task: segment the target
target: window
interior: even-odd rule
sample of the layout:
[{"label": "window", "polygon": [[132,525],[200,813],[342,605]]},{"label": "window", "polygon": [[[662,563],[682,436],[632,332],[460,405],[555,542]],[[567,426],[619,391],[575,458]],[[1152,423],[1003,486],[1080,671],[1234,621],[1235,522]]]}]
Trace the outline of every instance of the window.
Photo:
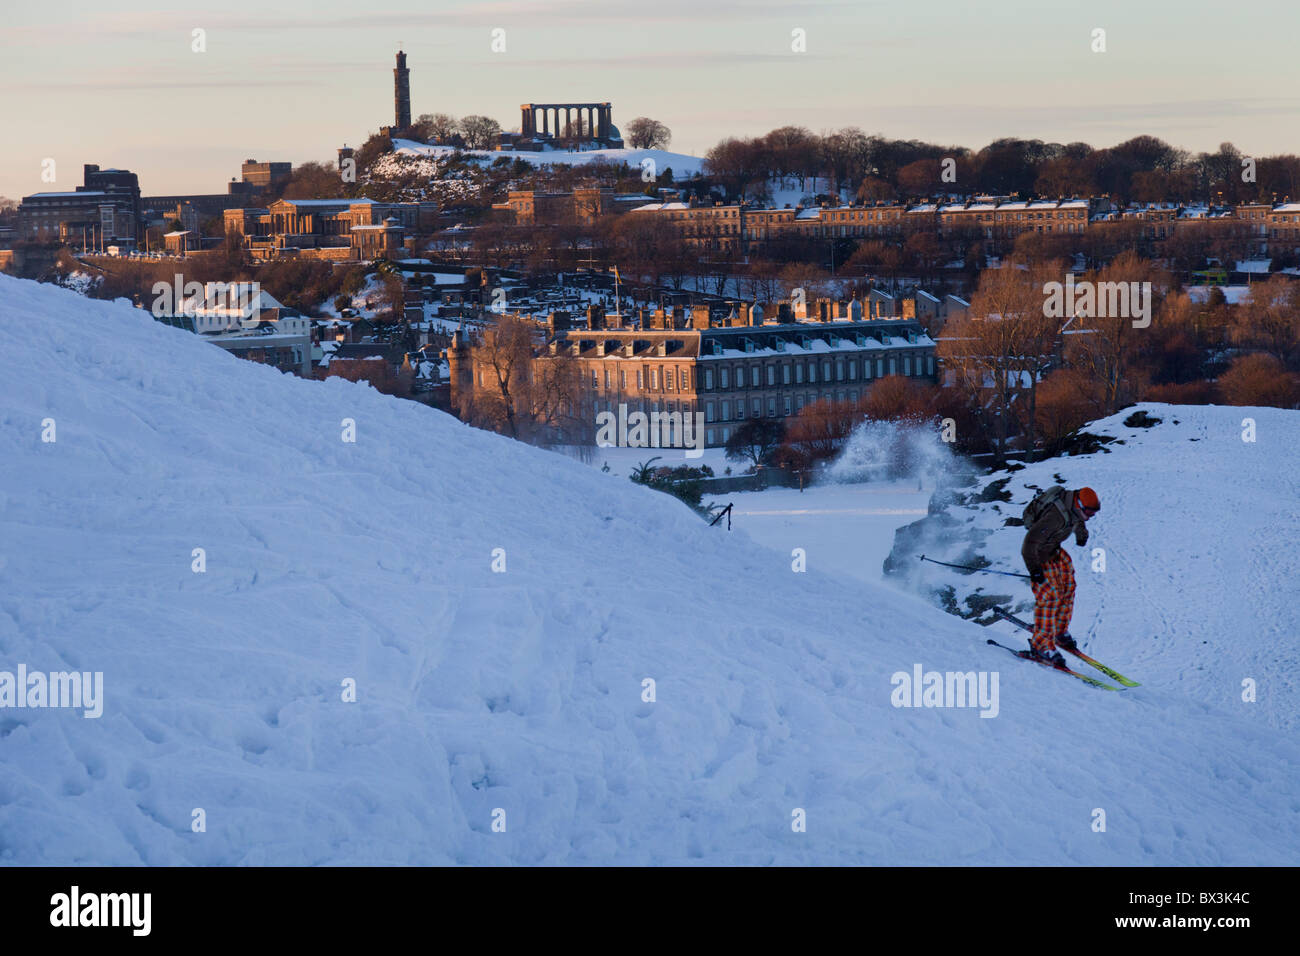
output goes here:
[{"label": "window", "polygon": [[704,374],[705,386],[705,390],[713,390],[713,373],[712,369],[706,369]]},{"label": "window", "polygon": [[911,361],[910,357],[904,357],[903,362],[903,373],[906,377],[911,375]]},{"label": "window", "polygon": [[801,364],[795,364],[795,380],[796,384],[803,384],[804,380],[804,366]]},{"label": "window", "polygon": [[715,408],[713,402],[706,402],[705,409],[706,407],[706,422],[713,422],[715,419]]},{"label": "window", "polygon": [[810,362],[808,365],[808,382],[811,384],[817,382],[817,367],[815,362]]},{"label": "window", "polygon": [[796,395],[796,410],[803,410],[805,403],[805,399],[803,395]]},{"label": "window", "polygon": [[857,363],[855,359],[850,359],[848,363],[848,379],[852,381],[856,380],[857,372]]},{"label": "window", "polygon": [[715,445],[715,433],[713,429],[708,429],[706,432],[706,444],[710,446]]},{"label": "window", "polygon": [[665,373],[665,388],[668,390],[674,390],[674,385],[675,373],[673,369],[669,368]]},{"label": "window", "polygon": [[769,387],[775,385],[775,367],[770,365],[766,367],[766,374],[767,384]]},{"label": "window", "polygon": [[928,375],[935,375],[934,364],[934,357],[929,355],[927,365],[928,363]]},{"label": "window", "polygon": [[639,368],[637,370],[636,377],[637,387],[639,390],[644,388],[644,370]]},{"label": "window", "polygon": [[823,361],[822,365],[823,381],[826,382],[831,382],[831,363],[829,359]]},{"label": "window", "polygon": [[758,366],[751,367],[751,387],[756,388],[760,386],[760,371]]},{"label": "window", "polygon": [[729,388],[729,370],[725,367],[720,370],[720,386],[723,390]]},{"label": "window", "polygon": [[897,362],[896,357],[890,357],[888,361],[889,361],[889,374],[893,375],[897,374]]},{"label": "window", "polygon": [[736,399],[736,419],[741,420],[745,418],[745,399]]},{"label": "window", "polygon": [[752,399],[751,409],[753,417],[761,417],[762,413],[761,399],[757,397]]},{"label": "window", "polygon": [[791,369],[790,365],[786,364],[782,366],[782,383],[785,385],[791,385]]},{"label": "window", "polygon": [[836,381],[843,381],[845,377],[845,365],[844,360],[840,359],[836,361]]},{"label": "window", "polygon": [[650,378],[650,388],[652,391],[659,389],[658,369],[651,369]]},{"label": "window", "polygon": [[883,377],[885,373],[884,372],[884,362],[883,358],[879,358],[881,359],[877,359],[876,366],[876,377]]},{"label": "window", "polygon": [[784,415],[789,417],[792,413],[792,400],[790,396],[786,395],[783,400],[784,404]]},{"label": "window", "polygon": [[720,413],[722,422],[730,419],[731,415],[731,402],[728,400],[723,400],[721,403]]},{"label": "window", "polygon": [[770,397],[767,401],[767,413],[768,417],[776,417],[776,401],[774,397]]},{"label": "window", "polygon": [[607,368],[604,371],[604,386],[606,390],[611,389],[611,370]]}]

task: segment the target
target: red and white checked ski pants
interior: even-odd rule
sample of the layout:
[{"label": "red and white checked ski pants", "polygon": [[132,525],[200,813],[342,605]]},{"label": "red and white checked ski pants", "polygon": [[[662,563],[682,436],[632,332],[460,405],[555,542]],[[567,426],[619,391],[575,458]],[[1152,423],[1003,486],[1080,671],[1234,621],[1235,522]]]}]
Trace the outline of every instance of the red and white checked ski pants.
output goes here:
[{"label": "red and white checked ski pants", "polygon": [[1046,580],[1040,584],[1032,584],[1035,600],[1034,629],[1030,644],[1041,654],[1050,654],[1056,651],[1056,640],[1068,630],[1073,610],[1075,583],[1072,562],[1065,550],[1061,548],[1042,567]]}]

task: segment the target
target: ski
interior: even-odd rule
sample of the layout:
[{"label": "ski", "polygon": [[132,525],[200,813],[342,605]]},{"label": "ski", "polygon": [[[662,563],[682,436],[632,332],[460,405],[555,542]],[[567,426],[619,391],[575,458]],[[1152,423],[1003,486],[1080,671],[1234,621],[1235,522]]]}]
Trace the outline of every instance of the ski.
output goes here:
[{"label": "ski", "polygon": [[1077,678],[1086,683],[1099,688],[1114,691],[1119,689],[1101,681],[1065,667],[1058,667],[1050,663],[1031,657],[1024,651],[1019,651],[988,638],[988,644],[1005,649],[1022,660],[1030,661]]},{"label": "ski", "polygon": [[[1129,679],[1112,668],[1097,661],[1077,648],[1070,648],[1062,647],[1062,649],[1086,662],[1113,680],[1126,687],[1135,687],[1142,686],[1137,682]],[[1033,627],[1026,622],[1016,617],[998,606],[994,606],[990,609],[997,615],[1023,629],[1032,632]]]}]

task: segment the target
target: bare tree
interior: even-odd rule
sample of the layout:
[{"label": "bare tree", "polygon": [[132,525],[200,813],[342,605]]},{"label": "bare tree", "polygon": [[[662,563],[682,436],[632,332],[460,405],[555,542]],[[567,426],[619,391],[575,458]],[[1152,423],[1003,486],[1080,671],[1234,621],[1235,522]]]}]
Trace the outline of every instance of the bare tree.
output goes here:
[{"label": "bare tree", "polygon": [[953,384],[969,398],[978,410],[977,421],[999,459],[1004,460],[1009,446],[1012,422],[1019,417],[1026,431],[1026,444],[1032,450],[1036,436],[1035,397],[1037,382],[1050,366],[1062,321],[1045,315],[1045,283],[1060,280],[1064,270],[1058,265],[1026,267],[1021,263],[1008,261],[1002,268],[984,271],[967,315],[954,321],[950,319],[938,348],[944,367],[955,375]]},{"label": "bare tree", "polygon": [[[1069,328],[1076,334],[1067,335],[1066,361],[1073,367],[1088,371],[1098,386],[1102,408],[1105,414],[1113,413],[1136,399],[1145,384],[1137,366],[1141,338],[1155,335],[1152,324],[1134,326],[1138,303],[1133,298],[1148,287],[1153,301],[1158,290],[1163,291],[1167,286],[1149,262],[1130,250],[1119,255],[1111,265],[1097,273],[1088,273],[1083,281],[1092,282],[1098,307],[1108,296],[1104,294],[1110,283],[1123,283],[1128,293],[1128,309],[1093,308],[1094,315],[1082,315],[1073,318]],[[1148,302],[1153,312],[1155,302]]]},{"label": "bare tree", "polygon": [[460,120],[459,131],[464,140],[467,147],[471,149],[484,150],[493,148],[499,141],[501,129],[497,121],[489,117],[477,115],[470,115]]},{"label": "bare tree", "polygon": [[1293,370],[1300,361],[1300,291],[1289,278],[1277,274],[1266,282],[1254,285],[1247,300],[1237,306],[1234,316],[1233,338],[1239,344],[1258,349],[1276,358]]},{"label": "bare tree", "polygon": [[632,148],[643,149],[665,149],[671,141],[671,130],[664,124],[656,120],[646,117],[638,117],[627,123],[627,142]]},{"label": "bare tree", "polygon": [[419,137],[430,143],[449,144],[458,131],[459,123],[457,119],[449,114],[443,113],[425,114],[420,115],[413,127]]}]

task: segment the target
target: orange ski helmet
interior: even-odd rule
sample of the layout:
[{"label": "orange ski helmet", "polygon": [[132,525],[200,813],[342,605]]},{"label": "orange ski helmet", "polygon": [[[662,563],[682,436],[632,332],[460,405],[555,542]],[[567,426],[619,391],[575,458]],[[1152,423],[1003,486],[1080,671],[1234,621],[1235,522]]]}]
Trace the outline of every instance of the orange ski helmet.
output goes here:
[{"label": "orange ski helmet", "polygon": [[1100,504],[1099,499],[1094,490],[1088,487],[1083,487],[1076,492],[1075,496],[1075,500],[1080,508],[1095,513],[1100,512]]}]

